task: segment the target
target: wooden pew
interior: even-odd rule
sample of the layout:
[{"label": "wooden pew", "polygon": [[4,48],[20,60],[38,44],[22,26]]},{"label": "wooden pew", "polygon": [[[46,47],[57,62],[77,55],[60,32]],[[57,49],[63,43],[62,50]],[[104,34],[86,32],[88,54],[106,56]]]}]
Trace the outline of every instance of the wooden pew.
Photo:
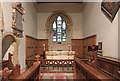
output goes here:
[{"label": "wooden pew", "polygon": [[93,67],[98,70],[99,70],[99,72],[108,74],[109,75],[113,77],[118,80],[120,80],[120,59],[107,56],[102,56],[95,54],[94,55],[94,62],[93,63],[89,61],[88,64],[89,66]]},{"label": "wooden pew", "polygon": [[40,81],[41,77],[40,75],[41,71],[41,67],[40,63],[38,59],[39,59],[39,56],[35,56],[38,58],[36,59],[37,61],[33,63],[33,66],[32,66],[25,71],[25,72],[21,74],[17,77],[15,78],[11,78],[11,80],[16,81],[20,81],[18,80],[23,81]]},{"label": "wooden pew", "polygon": [[[9,59],[5,61],[3,61],[0,63],[1,67],[0,68],[1,68],[1,71],[4,71],[1,73],[2,79],[7,79],[12,77],[16,77],[20,75],[20,65],[18,64],[16,66],[14,66],[11,59],[12,54],[9,53]],[[3,69],[7,67],[8,68],[8,70],[11,70],[12,72],[8,75],[7,72],[5,72],[5,69]],[[2,74],[5,74],[5,76],[3,76]],[[7,78],[5,78],[6,76]],[[4,72],[5,72],[5,73]]]},{"label": "wooden pew", "polygon": [[75,59],[75,69],[76,67],[75,78],[77,79],[81,79],[87,81],[95,81],[93,80],[98,81],[107,81],[105,80],[112,81],[117,81],[115,78],[104,73],[102,73],[98,70],[94,68],[91,67],[78,59]]},{"label": "wooden pew", "polygon": [[34,65],[30,67],[30,68],[20,75],[18,77],[10,79],[12,80],[19,81],[17,80],[28,81],[33,81],[40,80],[41,76],[40,78],[40,72],[41,74],[40,69],[40,62],[36,62],[33,64]]},{"label": "wooden pew", "polygon": [[112,58],[114,57],[101,56],[97,56],[97,63],[96,68],[104,72],[105,73],[109,74],[110,75],[119,80],[120,80],[120,59]]}]

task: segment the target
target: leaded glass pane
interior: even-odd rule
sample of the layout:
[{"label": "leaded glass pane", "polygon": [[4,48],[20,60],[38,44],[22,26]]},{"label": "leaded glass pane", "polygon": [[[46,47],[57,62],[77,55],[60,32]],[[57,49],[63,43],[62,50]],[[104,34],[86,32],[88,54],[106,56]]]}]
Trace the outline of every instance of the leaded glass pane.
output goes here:
[{"label": "leaded glass pane", "polygon": [[56,42],[56,22],[54,20],[53,27],[53,41]]},{"label": "leaded glass pane", "polygon": [[66,39],[62,39],[64,43],[65,41],[66,43]]},{"label": "leaded glass pane", "polygon": [[53,27],[54,28],[56,29],[56,22],[54,20]]},{"label": "leaded glass pane", "polygon": [[63,21],[63,25],[62,28],[63,26],[62,35],[62,41],[65,42],[66,40],[66,25],[65,21]]},{"label": "leaded glass pane", "polygon": [[61,40],[57,39],[57,43],[58,42]]},{"label": "leaded glass pane", "polygon": [[53,27],[53,37],[56,36],[56,22],[54,20]]},{"label": "leaded glass pane", "polygon": [[62,18],[59,16],[58,15],[57,21],[57,25],[60,26],[61,26],[62,22]]},{"label": "leaded glass pane", "polygon": [[61,39],[57,39],[57,42],[61,42]]},{"label": "leaded glass pane", "polygon": [[57,30],[53,29],[53,36],[56,36],[56,31]]},{"label": "leaded glass pane", "polygon": [[53,36],[56,36],[56,31],[57,30],[53,29]]},{"label": "leaded glass pane", "polygon": [[63,23],[63,29],[66,29],[66,24],[64,20]]},{"label": "leaded glass pane", "polygon": [[61,21],[62,20],[61,16],[58,16],[57,21]]},{"label": "leaded glass pane", "polygon": [[60,26],[61,26],[62,22],[61,21],[57,21],[57,25]]},{"label": "leaded glass pane", "polygon": [[53,36],[53,39],[56,39],[56,36]]},{"label": "leaded glass pane", "polygon": [[65,37],[66,37],[66,31],[67,30],[63,29],[62,36]]},{"label": "leaded glass pane", "polygon": [[61,34],[57,34],[57,38],[60,39],[61,38]]},{"label": "leaded glass pane", "polygon": [[58,27],[57,30],[58,33],[61,32],[61,27]]},{"label": "leaded glass pane", "polygon": [[53,42],[56,42],[56,39],[53,39]]}]

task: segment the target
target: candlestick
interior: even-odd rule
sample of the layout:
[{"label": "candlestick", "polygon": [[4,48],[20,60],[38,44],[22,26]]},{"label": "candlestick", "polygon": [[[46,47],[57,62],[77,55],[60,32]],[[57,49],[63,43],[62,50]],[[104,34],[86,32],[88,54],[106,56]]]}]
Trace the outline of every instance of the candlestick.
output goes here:
[{"label": "candlestick", "polygon": [[51,46],[51,52],[52,50],[52,44]]},{"label": "candlestick", "polygon": [[43,44],[43,48],[45,52],[45,44]]},{"label": "candlestick", "polygon": [[70,47],[71,45],[69,43],[68,48],[69,46],[69,50],[70,52]]}]

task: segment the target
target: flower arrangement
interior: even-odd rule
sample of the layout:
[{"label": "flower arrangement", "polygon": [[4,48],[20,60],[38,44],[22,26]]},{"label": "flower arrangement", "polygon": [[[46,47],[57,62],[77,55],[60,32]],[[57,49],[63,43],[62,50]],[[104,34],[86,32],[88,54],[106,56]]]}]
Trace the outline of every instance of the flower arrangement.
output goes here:
[{"label": "flower arrangement", "polygon": [[88,51],[97,51],[98,50],[98,46],[96,45],[89,45],[91,46],[87,46]]}]

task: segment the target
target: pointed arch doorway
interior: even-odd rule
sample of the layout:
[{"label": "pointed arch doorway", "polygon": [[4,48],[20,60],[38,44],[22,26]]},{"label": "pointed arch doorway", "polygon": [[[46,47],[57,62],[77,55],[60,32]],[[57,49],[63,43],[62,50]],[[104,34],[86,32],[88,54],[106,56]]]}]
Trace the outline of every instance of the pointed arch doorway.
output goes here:
[{"label": "pointed arch doorway", "polygon": [[12,34],[8,33],[3,35],[2,44],[2,60],[8,60],[8,55],[9,53],[13,54],[12,59],[12,61],[14,65],[18,64],[18,43],[16,39]]}]

